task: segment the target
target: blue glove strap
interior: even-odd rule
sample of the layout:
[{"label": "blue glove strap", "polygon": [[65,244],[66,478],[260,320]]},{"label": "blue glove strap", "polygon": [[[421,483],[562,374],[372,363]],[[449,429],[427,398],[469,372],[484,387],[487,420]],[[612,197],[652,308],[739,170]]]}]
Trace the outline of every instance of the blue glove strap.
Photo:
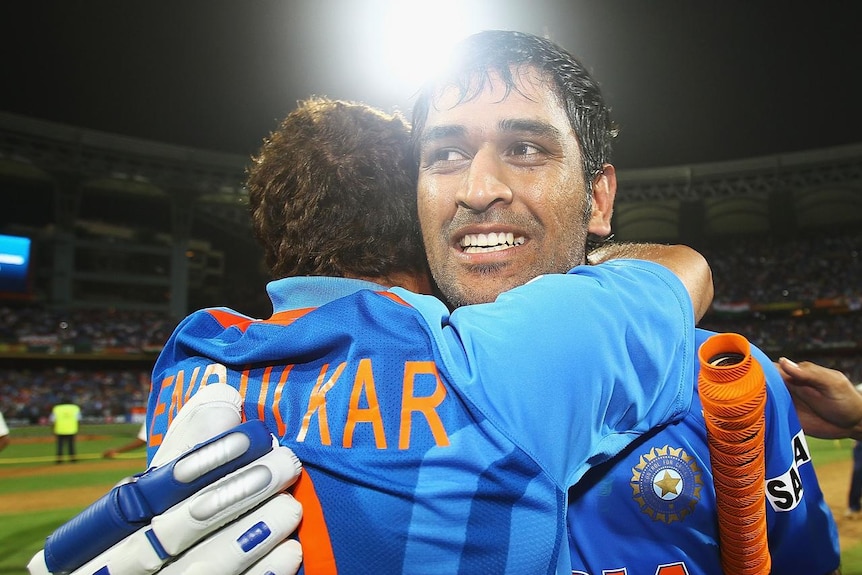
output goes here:
[{"label": "blue glove strap", "polygon": [[[272,441],[270,433],[261,420],[251,420],[196,446],[195,448],[164,465],[131,477],[129,482],[118,486],[60,527],[47,538],[44,551],[45,563],[51,573],[71,572],[147,524],[156,516],[189,497],[202,488],[261,457],[272,449]],[[249,448],[238,457],[219,466],[187,484],[175,479],[174,469],[179,461],[205,446],[233,433],[244,433],[249,439]]]}]

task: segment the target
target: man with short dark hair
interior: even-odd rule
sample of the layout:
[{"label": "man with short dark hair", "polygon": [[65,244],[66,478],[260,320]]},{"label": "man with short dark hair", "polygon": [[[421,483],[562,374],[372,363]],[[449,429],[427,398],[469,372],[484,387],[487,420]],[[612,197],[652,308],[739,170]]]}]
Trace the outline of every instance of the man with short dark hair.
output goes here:
[{"label": "man with short dark hair", "polygon": [[[452,306],[494,301],[508,290],[544,273],[559,273],[584,267],[590,237],[608,237],[617,181],[609,152],[616,131],[598,86],[581,62],[549,40],[520,32],[488,31],[470,36],[455,49],[454,64],[422,89],[413,114],[413,134],[418,165],[419,214],[430,268],[438,287]],[[610,460],[593,468],[568,493],[568,537],[573,573],[595,575],[602,573],[723,573],[717,506],[706,427],[697,393],[685,417],[643,435]],[[839,565],[837,529],[821,493],[803,433],[779,373],[762,351],[752,347],[751,354],[762,366],[766,376],[765,435],[766,518],[773,573],[831,574]],[[597,340],[591,347],[595,364],[607,366],[624,360]],[[664,347],[661,337],[640,351],[648,356]],[[645,383],[655,375],[638,368],[631,381]],[[596,313],[580,321],[604,324],[608,313]],[[695,342],[698,347],[712,334],[698,329]],[[691,371],[686,386],[697,389],[698,371]],[[620,313],[620,307],[607,307],[604,312]]]}]

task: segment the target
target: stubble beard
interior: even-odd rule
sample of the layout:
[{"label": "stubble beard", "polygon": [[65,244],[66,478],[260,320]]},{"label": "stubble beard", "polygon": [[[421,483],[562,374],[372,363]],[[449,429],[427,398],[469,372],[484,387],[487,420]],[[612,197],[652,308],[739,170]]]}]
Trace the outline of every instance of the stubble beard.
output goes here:
[{"label": "stubble beard", "polygon": [[552,273],[565,273],[574,267],[585,262],[585,237],[580,240],[580,247],[574,247],[542,264],[537,264],[515,276],[502,277],[509,263],[475,265],[470,268],[471,276],[480,278],[484,289],[472,290],[460,279],[457,270],[445,268],[438,273],[432,274],[439,290],[451,310],[462,306],[493,302],[503,292],[520,286],[541,275]]}]

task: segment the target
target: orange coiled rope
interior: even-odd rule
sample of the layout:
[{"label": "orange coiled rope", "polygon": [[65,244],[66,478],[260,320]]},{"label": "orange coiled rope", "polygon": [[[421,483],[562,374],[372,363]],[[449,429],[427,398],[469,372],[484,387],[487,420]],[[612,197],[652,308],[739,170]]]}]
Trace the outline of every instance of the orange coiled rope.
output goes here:
[{"label": "orange coiled rope", "polygon": [[725,573],[736,575],[767,575],[771,568],[771,559],[768,548],[766,522],[764,441],[766,389],[764,373],[759,363],[751,357],[749,340],[737,334],[728,333],[711,336],[700,347],[699,393],[704,412],[717,504],[721,560]]}]

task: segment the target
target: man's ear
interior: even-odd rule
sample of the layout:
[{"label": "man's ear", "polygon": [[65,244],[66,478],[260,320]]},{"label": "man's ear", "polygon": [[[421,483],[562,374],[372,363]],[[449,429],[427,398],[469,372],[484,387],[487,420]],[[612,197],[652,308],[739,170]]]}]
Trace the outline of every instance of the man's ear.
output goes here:
[{"label": "man's ear", "polygon": [[592,182],[592,207],[588,230],[592,234],[602,237],[608,236],[611,232],[611,221],[617,185],[614,165],[604,164],[600,173],[596,175]]}]

